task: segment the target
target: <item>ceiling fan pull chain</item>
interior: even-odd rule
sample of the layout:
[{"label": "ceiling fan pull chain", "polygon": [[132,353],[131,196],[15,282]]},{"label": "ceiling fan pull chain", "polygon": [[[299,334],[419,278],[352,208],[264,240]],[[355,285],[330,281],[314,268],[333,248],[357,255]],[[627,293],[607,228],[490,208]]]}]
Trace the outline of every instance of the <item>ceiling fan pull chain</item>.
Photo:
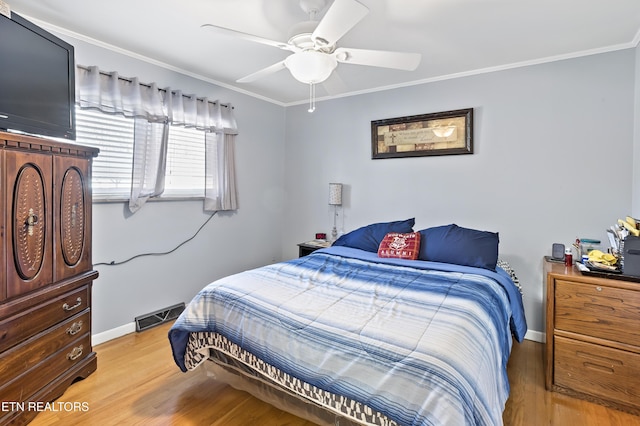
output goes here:
[{"label": "ceiling fan pull chain", "polygon": [[310,82],[309,87],[310,88],[309,95],[309,107],[308,112],[310,113],[314,112],[315,108],[315,84]]}]

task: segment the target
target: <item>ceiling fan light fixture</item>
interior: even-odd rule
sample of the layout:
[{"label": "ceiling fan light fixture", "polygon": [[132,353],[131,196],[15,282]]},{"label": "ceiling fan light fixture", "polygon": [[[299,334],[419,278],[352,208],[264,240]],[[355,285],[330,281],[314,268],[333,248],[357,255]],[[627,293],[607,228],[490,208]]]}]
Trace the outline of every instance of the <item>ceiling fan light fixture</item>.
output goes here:
[{"label": "ceiling fan light fixture", "polygon": [[306,84],[316,84],[325,81],[331,74],[337,65],[337,61],[332,55],[312,50],[307,50],[290,55],[285,60],[285,65],[296,80]]}]

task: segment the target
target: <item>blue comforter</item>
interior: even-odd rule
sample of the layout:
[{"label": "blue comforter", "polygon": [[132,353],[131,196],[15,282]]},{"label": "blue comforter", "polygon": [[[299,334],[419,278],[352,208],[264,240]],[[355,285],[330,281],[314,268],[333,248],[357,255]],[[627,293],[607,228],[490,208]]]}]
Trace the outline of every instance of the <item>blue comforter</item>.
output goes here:
[{"label": "blue comforter", "polygon": [[429,262],[378,258],[376,254],[345,247],[330,247],[301,258],[235,274],[208,285],[191,302],[169,332],[174,358],[180,368],[186,372],[185,353],[190,332],[214,331],[282,371],[327,391],[358,401],[384,414],[401,425],[502,425],[502,412],[510,391],[506,368],[513,336],[520,342],[527,331],[521,295],[507,273],[499,268],[497,272],[476,268]]}]

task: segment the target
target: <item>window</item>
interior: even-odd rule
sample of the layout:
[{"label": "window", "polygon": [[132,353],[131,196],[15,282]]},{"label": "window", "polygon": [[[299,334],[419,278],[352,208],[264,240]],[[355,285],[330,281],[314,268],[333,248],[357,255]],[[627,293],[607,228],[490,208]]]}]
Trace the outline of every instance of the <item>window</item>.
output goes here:
[{"label": "window", "polygon": [[163,196],[172,196],[203,197],[205,184],[205,138],[204,131],[177,126],[170,126],[169,136],[165,182],[165,191]]},{"label": "window", "polygon": [[[107,114],[94,110],[76,108],[76,141],[81,144],[97,147],[101,150],[99,156],[94,159],[92,182],[94,199],[107,200],[123,200],[129,198],[131,186],[134,120],[120,115]],[[205,154],[204,131],[176,126],[170,126],[165,183],[165,190],[161,197],[182,197],[195,198],[204,196],[205,172]]]},{"label": "window", "polygon": [[83,144],[100,148],[99,156],[94,160],[92,174],[92,185],[94,198],[103,199],[128,199],[131,183],[134,121],[119,115],[111,115],[91,110],[83,110],[76,107],[76,142]]}]

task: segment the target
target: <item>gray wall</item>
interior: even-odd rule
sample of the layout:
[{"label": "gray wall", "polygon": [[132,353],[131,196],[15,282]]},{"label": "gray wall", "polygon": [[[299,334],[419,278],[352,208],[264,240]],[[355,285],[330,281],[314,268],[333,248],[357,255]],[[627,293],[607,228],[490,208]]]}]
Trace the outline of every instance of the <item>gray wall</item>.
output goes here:
[{"label": "gray wall", "polygon": [[[314,232],[330,230],[333,217],[327,203],[329,181],[347,184],[346,201],[340,221],[345,232],[372,222],[416,218],[416,229],[451,223],[500,233],[500,256],[514,266],[524,287],[524,302],[530,330],[543,331],[542,257],[550,253],[551,243],[571,244],[577,237],[606,238],[605,229],[631,211],[633,155],[635,50],[621,51],[490,73],[322,102],[313,114],[306,113],[306,105],[287,108],[285,180],[289,196],[283,244],[285,257],[295,256],[295,243],[312,237]],[[371,160],[370,124],[372,120],[458,109],[474,107],[474,155]]]},{"label": "gray wall", "polygon": [[[634,164],[640,163],[640,137],[636,130],[640,103],[637,48],[386,91],[320,102],[313,114],[306,113],[306,105],[283,107],[235,92],[151,63],[63,36],[75,44],[77,62],[132,76],[234,104],[240,129],[236,150],[241,205],[237,213],[216,215],[196,239],[169,256],[140,258],[121,266],[98,267],[100,276],[94,285],[94,334],[130,324],[136,316],[182,301],[187,302],[202,286],[219,277],[252,267],[298,256],[296,244],[314,237],[314,232],[330,232],[333,214],[327,203],[329,181],[345,183],[344,208],[340,211],[339,227],[343,233],[372,222],[416,217],[416,229],[455,222],[463,226],[500,232],[500,255],[515,267],[525,288],[525,306],[532,338],[540,338],[543,330],[542,259],[554,241],[569,244],[578,236],[605,239],[605,229],[619,217],[632,213],[640,217]],[[127,215],[124,203],[94,205],[94,262],[117,261],[139,253],[169,250],[192,234],[207,218],[199,201],[151,202],[135,215]],[[474,107],[474,155],[371,160],[370,124],[372,120],[456,109]]]},{"label": "gray wall", "polygon": [[[76,47],[76,62],[85,65],[96,65],[107,71],[117,71],[123,76],[137,76],[143,82],[156,82],[160,88],[167,86],[234,105],[239,129],[236,150],[240,210],[235,213],[222,213],[215,216],[196,238],[171,255],[139,258],[121,266],[100,266],[96,268],[100,274],[93,287],[93,332],[97,334],[132,323],[135,317],[181,302],[189,302],[198,290],[215,279],[248,268],[281,260],[282,208],[284,173],[284,108],[122,54],[65,36]],[[129,215],[124,203],[96,203],[93,209],[93,263],[123,260],[140,253],[168,251],[192,235],[209,216],[203,212],[202,201],[177,201],[173,202],[150,202],[133,216]]]}]

